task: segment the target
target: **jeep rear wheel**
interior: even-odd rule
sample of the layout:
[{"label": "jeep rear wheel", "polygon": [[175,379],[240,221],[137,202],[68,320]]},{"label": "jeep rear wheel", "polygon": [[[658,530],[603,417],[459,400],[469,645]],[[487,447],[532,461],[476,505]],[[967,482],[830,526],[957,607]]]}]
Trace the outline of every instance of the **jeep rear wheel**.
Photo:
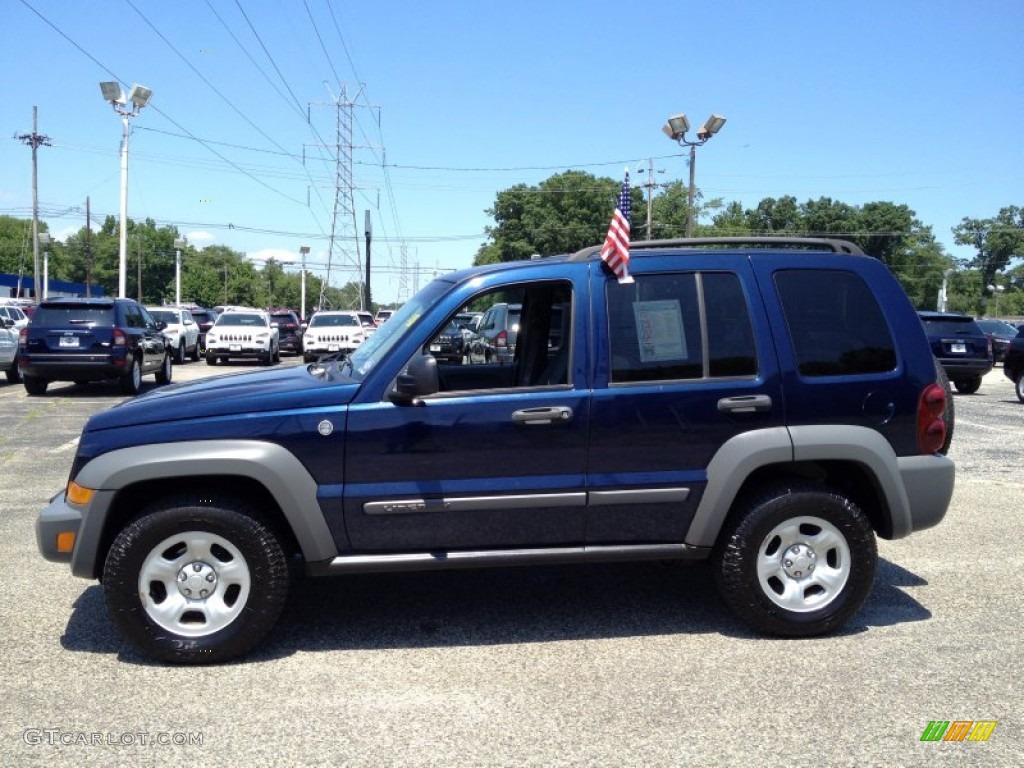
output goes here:
[{"label": "jeep rear wheel", "polygon": [[176,350],[174,358],[174,362],[178,364],[184,364],[185,360],[185,347],[184,340],[181,340]]},{"label": "jeep rear wheel", "polygon": [[1016,394],[1019,400],[1024,404],[1024,371],[1019,375],[1018,375],[1015,381],[1015,388]]},{"label": "jeep rear wheel", "polygon": [[169,353],[166,353],[160,368],[155,375],[156,382],[160,385],[166,385],[171,382],[173,374],[173,367],[171,357]]},{"label": "jeep rear wheel", "polygon": [[45,394],[49,382],[47,379],[27,374],[23,376],[23,384],[28,394],[33,396],[37,396]]},{"label": "jeep rear wheel", "polygon": [[959,393],[966,394],[972,394],[978,391],[982,382],[981,377],[974,377],[974,378],[954,380],[954,385]]},{"label": "jeep rear wheel", "polygon": [[877,561],[876,539],[865,515],[852,501],[827,489],[812,485],[776,486],[742,504],[728,522],[714,553],[717,581],[725,602],[748,624],[759,631],[784,636],[814,636],[840,628],[862,605],[872,588]]},{"label": "jeep rear wheel", "polygon": [[115,539],[105,562],[103,577],[104,596],[112,619],[124,635],[148,656],[159,660],[192,664],[223,662],[250,651],[272,629],[286,602],[290,576],[287,559],[273,531],[242,507],[227,503],[202,504],[198,498],[182,497],[154,506],[126,527]]},{"label": "jeep rear wheel", "polygon": [[119,379],[119,386],[122,393],[130,395],[136,395],[141,391],[142,375],[140,362],[137,357],[132,357],[129,364],[129,370]]}]

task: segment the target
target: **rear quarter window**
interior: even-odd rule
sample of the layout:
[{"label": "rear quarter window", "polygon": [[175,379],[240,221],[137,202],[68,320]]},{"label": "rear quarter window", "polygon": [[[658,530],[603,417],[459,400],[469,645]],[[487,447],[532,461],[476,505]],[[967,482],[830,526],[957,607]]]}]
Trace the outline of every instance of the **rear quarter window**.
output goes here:
[{"label": "rear quarter window", "polygon": [[787,270],[776,273],[775,281],[801,376],[813,377],[834,376],[888,372],[896,368],[897,360],[894,341],[883,313],[871,291],[860,276],[853,272],[836,270]]}]

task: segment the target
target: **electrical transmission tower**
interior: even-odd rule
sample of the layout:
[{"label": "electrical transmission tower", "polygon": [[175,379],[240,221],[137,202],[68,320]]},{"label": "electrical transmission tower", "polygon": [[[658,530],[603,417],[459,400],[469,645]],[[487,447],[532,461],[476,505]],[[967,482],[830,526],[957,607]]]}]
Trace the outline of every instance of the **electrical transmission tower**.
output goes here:
[{"label": "electrical transmission tower", "polygon": [[315,103],[310,106],[333,106],[336,112],[335,141],[333,145],[316,145],[329,150],[334,161],[334,198],[331,221],[326,276],[322,284],[318,306],[328,309],[329,299],[324,295],[334,273],[340,285],[354,284],[360,287],[345,309],[361,308],[365,293],[363,279],[363,267],[355,211],[353,175],[353,110],[357,105],[347,97],[347,89],[344,85],[340,95],[328,103]]}]

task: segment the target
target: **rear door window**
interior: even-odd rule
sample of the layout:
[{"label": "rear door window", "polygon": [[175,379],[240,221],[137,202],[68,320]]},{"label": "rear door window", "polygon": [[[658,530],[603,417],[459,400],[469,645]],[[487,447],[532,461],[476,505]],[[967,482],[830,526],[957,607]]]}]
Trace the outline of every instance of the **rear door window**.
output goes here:
[{"label": "rear door window", "polygon": [[748,306],[737,276],[727,272],[637,275],[633,284],[608,283],[607,292],[612,383],[618,383],[756,376],[758,368]]},{"label": "rear door window", "polygon": [[897,361],[895,345],[883,314],[872,292],[860,276],[852,272],[836,270],[786,270],[775,273],[775,282],[781,301],[800,374],[809,377],[837,376],[886,372],[895,369]]}]

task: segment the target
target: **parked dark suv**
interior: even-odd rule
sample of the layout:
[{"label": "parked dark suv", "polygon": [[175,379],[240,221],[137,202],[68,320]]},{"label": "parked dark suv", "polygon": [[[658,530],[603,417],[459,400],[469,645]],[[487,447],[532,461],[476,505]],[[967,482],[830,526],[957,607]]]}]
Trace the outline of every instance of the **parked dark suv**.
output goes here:
[{"label": "parked dark suv", "polygon": [[1024,326],[1011,341],[1005,355],[1003,367],[1004,373],[1014,384],[1019,401],[1024,402]]},{"label": "parked dark suv", "polygon": [[200,333],[198,343],[201,355],[205,355],[206,347],[206,336],[216,320],[218,314],[212,310],[199,307],[190,309],[190,311],[199,328]]},{"label": "parked dark suv", "polygon": [[970,315],[923,311],[919,314],[934,354],[959,393],[970,394],[976,392],[980,387],[983,376],[992,370],[994,364],[993,343]]},{"label": "parked dark suv", "polygon": [[288,352],[298,355],[303,354],[303,331],[300,320],[296,312],[286,309],[268,309],[271,322],[277,324],[279,335],[279,348],[281,352]]},{"label": "parked dark suv", "polygon": [[[49,559],[69,564],[74,575],[101,580],[109,616],[122,633],[152,658],[188,663],[220,662],[246,652],[262,639],[282,614],[297,565],[309,576],[619,560],[707,560],[728,606],[758,632],[803,637],[835,631],[859,609],[872,589],[877,564],[876,538],[899,539],[942,521],[954,490],[954,463],[944,455],[946,391],[920,321],[907,296],[884,264],[840,240],[722,239],[640,242],[631,247],[630,284],[619,283],[593,247],[571,255],[481,266],[437,277],[349,355],[321,359],[318,364],[206,380],[144,396],[89,418],[81,436],[65,492],[54,497],[37,521],[38,548]],[[488,307],[501,303],[519,305],[517,338],[505,363],[440,362],[431,352],[432,342],[466,306]]]},{"label": "parked dark suv", "polygon": [[20,369],[25,388],[30,395],[43,395],[51,381],[73,381],[77,383],[115,379],[125,394],[136,394],[140,391],[142,376],[153,373],[158,384],[169,384],[172,374],[171,351],[162,332],[166,325],[155,320],[146,309],[132,299],[54,299],[44,301],[39,305],[28,326],[20,331],[19,346]]}]

